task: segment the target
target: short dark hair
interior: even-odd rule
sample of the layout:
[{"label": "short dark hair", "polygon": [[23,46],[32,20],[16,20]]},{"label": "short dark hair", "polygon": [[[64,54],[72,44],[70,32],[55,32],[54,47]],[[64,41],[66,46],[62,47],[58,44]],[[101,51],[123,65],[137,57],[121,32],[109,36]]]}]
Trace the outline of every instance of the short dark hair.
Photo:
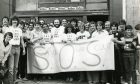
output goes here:
[{"label": "short dark hair", "polygon": [[133,29],[134,28],[130,25],[126,25],[125,30],[129,29]]},{"label": "short dark hair", "polygon": [[9,18],[6,16],[5,15],[2,19],[2,21],[5,17],[9,22]]},{"label": "short dark hair", "polygon": [[36,23],[35,21],[35,26],[36,24],[41,25],[41,23],[37,21]]},{"label": "short dark hair", "polygon": [[29,26],[32,24],[34,28],[34,23],[33,22],[29,22]]},{"label": "short dark hair", "polygon": [[111,23],[111,26],[113,26],[113,25],[117,27],[118,27],[118,23],[114,21],[114,22]]},{"label": "short dark hair", "polygon": [[10,36],[13,38],[13,34],[10,32],[8,32],[4,34],[4,40],[8,34]]},{"label": "short dark hair", "polygon": [[104,29],[104,25],[103,21],[97,21],[97,26],[99,23],[102,27],[102,29]]},{"label": "short dark hair", "polygon": [[135,27],[136,30],[140,30],[140,24],[137,24]]},{"label": "short dark hair", "polygon": [[70,20],[70,24],[72,22],[75,22],[77,25],[78,20],[74,18]]},{"label": "short dark hair", "polygon": [[123,19],[119,21],[119,25],[126,25],[126,21]]},{"label": "short dark hair", "polygon": [[18,23],[24,26],[22,27],[25,27],[25,22],[21,21]]},{"label": "short dark hair", "polygon": [[15,16],[11,18],[10,23],[12,26],[12,21],[17,21],[17,26],[19,23],[19,18]]},{"label": "short dark hair", "polygon": [[68,28],[71,28],[72,33],[74,30],[74,26],[73,28],[72,23],[71,25],[70,23],[66,25],[65,31],[66,35],[68,32]]},{"label": "short dark hair", "polygon": [[97,26],[96,23],[97,22],[91,21],[89,25],[91,26],[91,24],[95,24],[95,26]]}]

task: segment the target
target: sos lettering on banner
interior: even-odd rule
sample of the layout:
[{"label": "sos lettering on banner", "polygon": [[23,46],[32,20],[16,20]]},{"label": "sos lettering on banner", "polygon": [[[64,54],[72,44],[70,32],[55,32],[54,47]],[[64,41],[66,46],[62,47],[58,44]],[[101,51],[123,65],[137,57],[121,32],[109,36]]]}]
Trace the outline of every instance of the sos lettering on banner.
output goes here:
[{"label": "sos lettering on banner", "polygon": [[103,39],[97,40],[90,39],[85,42],[66,43],[58,43],[50,44],[35,46],[33,45],[29,46],[28,51],[28,63],[27,61],[28,67],[28,73],[57,73],[62,72],[81,71],[93,71],[110,70],[114,70],[114,45],[109,36],[108,36]]}]

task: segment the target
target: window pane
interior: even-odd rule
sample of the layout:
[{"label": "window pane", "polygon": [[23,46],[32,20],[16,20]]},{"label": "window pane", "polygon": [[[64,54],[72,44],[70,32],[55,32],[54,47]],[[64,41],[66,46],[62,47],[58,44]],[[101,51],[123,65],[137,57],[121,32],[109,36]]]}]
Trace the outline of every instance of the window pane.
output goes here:
[{"label": "window pane", "polygon": [[37,6],[38,0],[16,0],[16,11],[28,11],[37,10]]}]

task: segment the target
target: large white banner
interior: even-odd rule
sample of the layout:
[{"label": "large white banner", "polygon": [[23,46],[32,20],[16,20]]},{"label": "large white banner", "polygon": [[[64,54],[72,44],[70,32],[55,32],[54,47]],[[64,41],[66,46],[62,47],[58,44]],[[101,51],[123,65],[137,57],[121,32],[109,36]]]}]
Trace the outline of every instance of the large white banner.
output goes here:
[{"label": "large white banner", "polygon": [[106,36],[102,39],[92,39],[85,41],[70,43],[58,43],[42,45],[32,45],[28,47],[28,60],[27,64],[28,69],[28,73],[55,73],[62,72],[81,71],[93,71],[110,70],[114,70],[114,45],[112,41],[110,36]]}]

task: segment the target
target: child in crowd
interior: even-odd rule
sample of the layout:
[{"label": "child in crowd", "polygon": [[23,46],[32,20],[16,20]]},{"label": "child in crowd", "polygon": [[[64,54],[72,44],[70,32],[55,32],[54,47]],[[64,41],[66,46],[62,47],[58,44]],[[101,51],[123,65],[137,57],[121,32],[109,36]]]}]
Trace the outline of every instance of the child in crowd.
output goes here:
[{"label": "child in crowd", "polygon": [[125,75],[124,76],[125,82],[127,82],[129,84],[134,84],[136,82],[135,79],[135,68],[136,56],[135,56],[136,42],[134,41],[135,35],[134,37],[133,29],[131,25],[127,25],[125,29],[125,34],[124,38],[125,40],[125,44],[123,48],[123,52],[124,66]]}]

